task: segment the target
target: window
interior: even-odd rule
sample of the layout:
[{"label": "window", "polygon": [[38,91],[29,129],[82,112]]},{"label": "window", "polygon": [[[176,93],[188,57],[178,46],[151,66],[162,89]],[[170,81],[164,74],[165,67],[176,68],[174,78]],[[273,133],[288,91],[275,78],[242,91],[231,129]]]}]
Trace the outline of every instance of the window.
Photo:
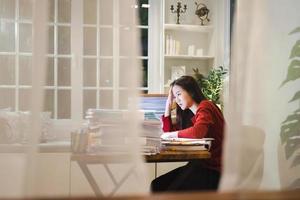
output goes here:
[{"label": "window", "polygon": [[[128,101],[125,81],[129,72],[126,68],[128,61],[126,47],[121,41],[128,35],[128,28],[122,16],[125,11],[121,0],[81,0],[77,1],[67,0],[48,0],[49,7],[48,36],[47,75],[45,85],[45,94],[44,111],[51,111],[53,119],[82,119],[87,108],[121,109],[127,107]],[[0,74],[0,95],[9,97],[0,100],[0,108],[10,107],[16,111],[30,109],[31,88],[32,26],[32,4],[27,0],[1,0],[0,17],[0,61],[6,73]],[[141,65],[142,79],[139,89],[142,93],[147,93],[149,76],[148,33],[149,4],[148,0],[139,0],[134,7],[139,11],[139,23],[137,27],[140,31],[141,51],[140,61]]]},{"label": "window", "polygon": [[2,0],[0,8],[0,59],[1,67],[0,82],[0,97],[7,97],[5,98],[0,98],[0,102],[1,108],[12,108],[12,110],[28,110],[30,105],[31,81],[31,68],[32,46],[32,11],[31,4],[27,3],[29,1],[23,0]]}]

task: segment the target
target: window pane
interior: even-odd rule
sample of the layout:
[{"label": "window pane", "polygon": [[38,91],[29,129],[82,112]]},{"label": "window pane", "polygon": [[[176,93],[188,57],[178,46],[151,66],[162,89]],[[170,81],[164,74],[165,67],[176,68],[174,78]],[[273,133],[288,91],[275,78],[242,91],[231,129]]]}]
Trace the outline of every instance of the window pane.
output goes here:
[{"label": "window pane", "polygon": [[113,94],[112,90],[100,90],[100,94],[99,94],[100,96],[99,100],[100,102],[99,107],[102,109],[112,109],[113,107]]},{"label": "window pane", "polygon": [[112,56],[113,54],[113,33],[111,28],[101,28],[100,31],[100,55],[103,56]]},{"label": "window pane", "polygon": [[113,23],[113,1],[109,0],[100,0],[100,13],[99,11],[100,17],[100,25],[112,25]]},{"label": "window pane", "polygon": [[0,18],[13,19],[14,19],[15,15],[15,1],[13,0],[1,0],[0,3]]},{"label": "window pane", "polygon": [[20,19],[30,19],[28,20],[32,19],[32,0],[19,0],[19,13]]},{"label": "window pane", "polygon": [[60,26],[58,26],[58,54],[70,54],[70,37],[71,39],[70,31],[70,27]]},{"label": "window pane", "polygon": [[69,90],[58,90],[58,95],[57,99],[58,103],[57,114],[58,112],[57,118],[60,119],[67,119],[71,118],[71,91]]},{"label": "window pane", "polygon": [[23,111],[27,111],[31,109],[31,104],[32,100],[31,98],[32,90],[30,89],[20,89],[19,94],[19,110]]},{"label": "window pane", "polygon": [[[132,6],[134,5],[131,5],[127,2],[129,1],[119,1],[119,20],[121,25],[127,25],[132,24],[134,18],[132,17],[134,17],[132,10]],[[133,15],[131,17],[133,18],[130,18],[129,14]],[[127,17],[124,17],[125,16]]]},{"label": "window pane", "polygon": [[140,34],[141,38],[141,42],[142,54],[144,56],[148,56],[148,29],[141,29],[140,33],[141,35]]},{"label": "window pane", "polygon": [[101,59],[100,62],[100,87],[112,87],[113,85],[113,61],[110,59]]},{"label": "window pane", "polygon": [[49,26],[48,29],[48,53],[50,54],[54,54],[54,28],[53,26]]},{"label": "window pane", "polygon": [[96,59],[84,59],[83,62],[83,85],[86,86],[96,86],[96,80],[97,70],[96,63]]},{"label": "window pane", "polygon": [[51,116],[53,119],[54,115],[54,90],[45,90],[44,106],[44,111],[51,112]]},{"label": "window pane", "polygon": [[15,90],[13,89],[6,89],[0,88],[0,109],[5,108],[10,108],[15,109]]},{"label": "window pane", "polygon": [[120,44],[120,49],[119,51],[121,56],[130,56],[127,54],[131,51],[127,51],[129,50],[127,49],[131,47],[128,47],[128,44],[133,44],[132,39],[132,32],[131,32],[129,27],[124,27],[120,28],[120,37],[119,35],[120,41],[119,40]]},{"label": "window pane", "polygon": [[53,86],[54,84],[54,58],[49,58],[47,59],[46,78],[46,86]]},{"label": "window pane", "polygon": [[15,50],[15,28],[14,23],[10,23],[6,22],[0,20],[0,28],[1,26],[0,33],[0,51],[3,52],[10,52]]},{"label": "window pane", "polygon": [[0,85],[14,85],[15,83],[15,58],[14,56],[10,56],[0,55]]},{"label": "window pane", "polygon": [[85,116],[85,111],[86,113],[87,109],[92,108],[96,108],[96,90],[84,90],[83,93],[83,116]]},{"label": "window pane", "polygon": [[58,58],[58,86],[70,86],[71,84],[71,62],[70,58]]},{"label": "window pane", "polygon": [[31,24],[19,24],[19,38],[20,36],[19,44],[20,46],[19,45],[20,52],[31,52],[32,50],[32,28]]},{"label": "window pane", "polygon": [[32,83],[32,58],[29,56],[20,56],[19,59],[19,75],[20,85],[31,85]]},{"label": "window pane", "polygon": [[119,79],[119,86],[122,87],[128,87],[128,81],[129,83],[128,79],[130,78],[131,74],[131,70],[128,68],[132,65],[130,65],[130,60],[128,59],[120,59],[120,63],[119,72],[120,72]]},{"label": "window pane", "polygon": [[55,0],[48,0],[48,15],[49,17],[48,18],[49,22],[54,22],[54,12],[55,4]]},{"label": "window pane", "polygon": [[149,8],[148,0],[138,0],[139,8],[139,24],[142,25],[148,25],[148,6]]},{"label": "window pane", "polygon": [[144,59],[146,60],[142,60],[141,62],[142,66],[141,65],[142,73],[141,71],[142,77],[141,87],[148,87],[148,60]]},{"label": "window pane", "polygon": [[85,27],[84,30],[84,55],[95,55],[97,54],[97,50],[96,46],[97,42],[97,29],[95,28],[89,27]]},{"label": "window pane", "polygon": [[119,97],[119,109],[128,109],[128,91],[126,90],[120,90]]},{"label": "window pane", "polygon": [[71,0],[58,0],[58,22],[63,23],[70,23],[71,21]]},{"label": "window pane", "polygon": [[97,22],[97,1],[95,0],[85,0],[83,1],[84,17],[84,24],[96,24]]}]

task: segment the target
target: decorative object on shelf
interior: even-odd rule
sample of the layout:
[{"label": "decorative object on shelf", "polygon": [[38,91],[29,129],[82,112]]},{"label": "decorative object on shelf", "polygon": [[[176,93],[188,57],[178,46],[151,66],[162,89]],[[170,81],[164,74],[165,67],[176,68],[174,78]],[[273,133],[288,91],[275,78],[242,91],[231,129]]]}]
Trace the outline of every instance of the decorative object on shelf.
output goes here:
[{"label": "decorative object on shelf", "polygon": [[188,55],[190,56],[194,56],[195,46],[196,45],[189,45],[188,48]]},{"label": "decorative object on shelf", "polygon": [[222,87],[223,87],[223,82],[228,71],[229,70],[225,69],[221,66],[217,67],[219,68],[214,68],[210,70],[207,77],[200,73],[198,68],[194,68],[193,71],[194,71],[194,75],[199,85],[200,86],[205,97],[210,100],[217,104],[221,105],[222,108],[222,103],[220,99]]},{"label": "decorative object on shelf", "polygon": [[172,66],[171,71],[171,80],[173,81],[179,78],[184,75],[185,75],[186,71],[186,67],[184,66]]},{"label": "decorative object on shelf", "polygon": [[201,25],[204,25],[205,20],[207,22],[208,22],[211,20],[208,18],[209,10],[205,4],[201,3],[199,3],[195,2],[196,6],[196,10],[195,13],[199,18],[201,21]]},{"label": "decorative object on shelf", "polygon": [[174,6],[175,5],[171,5],[170,9],[171,11],[171,13],[176,13],[177,15],[177,20],[176,24],[180,24],[179,20],[180,14],[185,13],[187,9],[187,5],[185,3],[183,9],[182,8],[181,2],[177,2],[177,8],[175,11]]}]

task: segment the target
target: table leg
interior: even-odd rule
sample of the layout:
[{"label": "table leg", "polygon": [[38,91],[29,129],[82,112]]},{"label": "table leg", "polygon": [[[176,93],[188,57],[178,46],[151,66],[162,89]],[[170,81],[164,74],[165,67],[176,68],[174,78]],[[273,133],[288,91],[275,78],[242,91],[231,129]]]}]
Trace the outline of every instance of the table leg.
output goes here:
[{"label": "table leg", "polygon": [[120,187],[127,179],[130,175],[134,172],[135,166],[132,166],[129,170],[124,176],[117,184],[115,188],[113,190],[109,195],[109,196],[113,196],[115,193]]},{"label": "table leg", "polygon": [[102,196],[103,196],[103,194],[97,184],[89,169],[86,164],[83,163],[79,161],[77,161],[79,166],[80,166],[80,167],[86,178],[92,188],[94,192],[97,197]]}]

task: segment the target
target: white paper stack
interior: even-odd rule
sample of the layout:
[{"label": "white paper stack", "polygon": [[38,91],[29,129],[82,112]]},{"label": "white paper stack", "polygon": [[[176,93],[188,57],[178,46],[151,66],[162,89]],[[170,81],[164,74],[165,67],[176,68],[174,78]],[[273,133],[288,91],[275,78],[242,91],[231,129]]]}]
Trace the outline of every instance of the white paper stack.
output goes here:
[{"label": "white paper stack", "polygon": [[166,139],[162,140],[162,149],[166,150],[175,151],[197,151],[197,150],[201,151],[206,150],[210,150],[211,144],[214,139],[212,138],[195,139],[183,138],[169,138],[171,139]]}]

